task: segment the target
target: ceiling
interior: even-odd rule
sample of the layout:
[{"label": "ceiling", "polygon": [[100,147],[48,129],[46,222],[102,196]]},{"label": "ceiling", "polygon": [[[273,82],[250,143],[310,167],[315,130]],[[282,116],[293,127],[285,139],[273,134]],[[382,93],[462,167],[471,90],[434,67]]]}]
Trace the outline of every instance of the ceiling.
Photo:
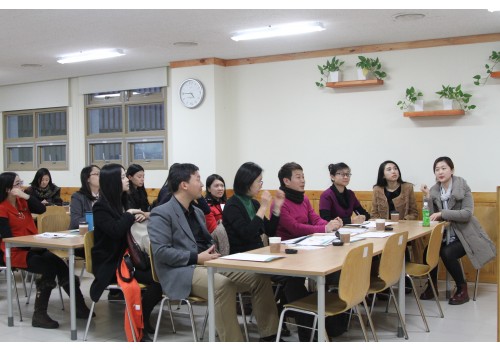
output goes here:
[{"label": "ceiling", "polygon": [[[0,86],[97,74],[166,66],[172,61],[215,57],[225,59],[242,58],[355,46],[496,33],[500,33],[500,12],[489,12],[485,10],[256,10],[176,10],[169,9],[144,10],[0,10]],[[238,30],[287,23],[297,21],[320,21],[326,26],[326,31],[282,38],[235,42],[230,39],[230,34]],[[100,48],[122,48],[127,55],[121,57],[96,61],[61,65],[56,62],[57,57],[71,53]],[[400,13],[423,13],[425,17],[419,20],[395,21],[394,16]],[[174,46],[174,42],[197,42],[197,46]]]}]

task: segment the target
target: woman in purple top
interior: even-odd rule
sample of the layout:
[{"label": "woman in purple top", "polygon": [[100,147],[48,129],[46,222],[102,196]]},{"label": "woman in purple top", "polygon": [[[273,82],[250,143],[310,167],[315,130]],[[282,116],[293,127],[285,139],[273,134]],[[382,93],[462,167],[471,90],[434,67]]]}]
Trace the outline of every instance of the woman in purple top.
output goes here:
[{"label": "woman in purple top", "polygon": [[[321,194],[319,207],[321,219],[322,218],[328,221],[338,217],[342,220],[343,224],[360,223],[370,218],[370,214],[361,206],[353,191],[347,189],[351,176],[351,170],[347,164],[343,163],[338,163],[334,164],[329,164],[329,169],[332,186]],[[351,220],[353,212],[357,215]]]}]

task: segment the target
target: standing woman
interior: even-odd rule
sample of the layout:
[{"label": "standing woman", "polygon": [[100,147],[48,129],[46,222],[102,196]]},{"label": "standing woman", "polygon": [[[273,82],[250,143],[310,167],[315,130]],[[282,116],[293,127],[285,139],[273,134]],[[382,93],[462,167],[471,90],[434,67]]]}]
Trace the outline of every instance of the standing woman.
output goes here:
[{"label": "standing woman", "polygon": [[[95,278],[90,288],[90,295],[92,300],[97,302],[108,285],[116,282],[116,269],[127,247],[126,235],[135,221],[139,222],[145,220],[145,214],[139,209],[128,209],[127,192],[129,188],[129,181],[123,167],[118,164],[106,164],[101,170],[99,179],[100,187],[100,193],[99,198],[93,207],[94,223],[94,246],[92,250],[93,271]],[[146,333],[155,333],[149,322],[150,314],[154,307],[162,299],[162,292],[160,284],[153,281],[150,267],[146,270],[141,270],[136,267],[135,272],[135,278],[140,283],[146,284],[147,288],[142,296],[144,325]],[[146,339],[150,338],[144,333]]]},{"label": "standing woman", "polygon": [[128,168],[126,174],[129,180],[130,184],[130,188],[128,194],[129,208],[140,209],[145,215],[146,219],[149,218],[150,212],[150,204],[148,200],[148,196],[144,186],[145,176],[144,169],[141,165],[135,164],[131,164]]},{"label": "standing woman", "polygon": [[[473,216],[474,204],[470,188],[464,179],[454,175],[454,165],[450,157],[440,157],[435,160],[433,168],[437,183],[429,189],[426,185],[422,185],[421,189],[424,194],[424,200],[429,201],[430,221],[448,221],[449,225],[446,229],[450,238],[448,245],[444,239],[440,251],[440,256],[446,268],[454,279],[457,288],[455,294],[449,300],[450,305],[459,305],[469,301],[467,286],[459,259],[465,255],[467,255],[475,269],[479,269],[488,262],[495,258],[496,252],[494,244],[480,225],[477,219]],[[419,298],[425,300],[434,297],[430,285]],[[432,282],[437,287],[437,267],[430,272]]]},{"label": "standing woman", "polygon": [[56,205],[61,206],[63,201],[60,197],[60,188],[54,184],[53,184],[50,172],[47,168],[40,168],[36,173],[33,180],[30,184],[31,186],[25,189],[26,193],[38,199],[42,204],[47,205]]},{"label": "standing woman", "polygon": [[386,160],[379,166],[377,182],[373,189],[371,218],[379,218],[390,219],[390,213],[395,212],[399,213],[400,220],[418,220],[418,213],[416,205],[416,201],[413,188],[413,184],[404,182],[398,165],[394,161]]},{"label": "standing woman", "polygon": [[[69,269],[64,261],[46,249],[12,248],[11,253],[12,267],[21,268],[41,276],[36,282],[36,295],[32,326],[49,329],[59,328],[59,323],[48,316],[47,309],[52,289],[56,286],[56,276],[59,284],[69,296]],[[46,211],[45,206],[37,199],[21,190],[22,182],[17,174],[12,172],[0,173],[0,238],[19,237],[39,234],[30,213],[42,214]],[[80,289],[79,278],[75,276],[76,317],[86,319],[90,311],[86,305]],[[5,253],[5,245],[2,241],[1,248]]]},{"label": "standing woman", "polygon": [[205,198],[207,203],[210,208],[210,213],[205,215],[206,223],[209,233],[212,233],[216,228],[218,224],[222,223],[223,209],[227,199],[226,192],[225,181],[220,175],[216,174],[212,174],[207,178],[206,183],[206,194]]},{"label": "standing woman", "polygon": [[[319,208],[321,218],[328,221],[338,218],[342,220],[343,224],[361,223],[370,218],[370,214],[363,208],[354,193],[354,192],[346,188],[350,181],[352,175],[351,170],[347,164],[342,163],[328,165],[330,176],[333,185],[321,194]],[[351,222],[351,217],[354,211],[356,215]]]},{"label": "standing woman", "polygon": [[267,236],[274,236],[279,222],[280,211],[285,198],[283,191],[277,189],[272,214],[270,220],[265,216],[266,212],[270,206],[272,198],[271,194],[267,191],[263,191],[260,198],[260,203],[255,198],[261,189],[263,184],[262,168],[258,165],[252,162],[246,162],[238,170],[235,176],[233,188],[235,193],[227,202],[224,208],[223,215],[223,224],[227,232],[229,240],[231,254],[247,251],[258,248],[263,247],[261,236],[264,232]]},{"label": "standing woman", "polygon": [[83,168],[80,175],[81,185],[80,189],[71,195],[70,210],[71,221],[70,224],[70,229],[75,229],[79,227],[79,223],[86,221],[86,212],[91,212],[93,204],[97,201],[99,194],[99,184],[100,168],[94,164]]}]

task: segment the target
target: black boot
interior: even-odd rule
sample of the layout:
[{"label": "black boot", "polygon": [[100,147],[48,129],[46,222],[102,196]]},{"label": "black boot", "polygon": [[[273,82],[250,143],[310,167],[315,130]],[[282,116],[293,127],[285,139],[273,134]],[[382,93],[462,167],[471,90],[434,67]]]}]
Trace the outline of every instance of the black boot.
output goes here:
[{"label": "black boot", "polygon": [[150,318],[151,314],[155,306],[161,301],[162,297],[162,291],[160,283],[155,283],[148,285],[147,290],[143,293],[142,298],[143,319],[144,327],[144,333],[155,334],[155,327],[151,327]]},{"label": "black boot", "polygon": [[56,285],[55,281],[47,280],[36,280],[36,295],[33,318],[32,319],[32,326],[41,328],[50,329],[54,329],[60,327],[57,321],[53,320],[48,316],[47,311],[48,303],[50,296],[52,290]]},{"label": "black boot", "polygon": [[469,301],[470,299],[468,295],[467,283],[462,283],[464,284],[457,284],[457,290],[455,294],[449,299],[449,304],[452,305],[460,305],[465,303]]},{"label": "black boot", "polygon": [[[75,275],[75,294],[76,314],[76,318],[81,319],[87,319],[89,315],[90,310],[85,303],[84,298],[80,289],[80,282],[79,278]],[[67,278],[59,282],[60,286],[63,288],[66,293],[70,296],[69,281]],[[97,316],[93,312],[92,317]]]}]

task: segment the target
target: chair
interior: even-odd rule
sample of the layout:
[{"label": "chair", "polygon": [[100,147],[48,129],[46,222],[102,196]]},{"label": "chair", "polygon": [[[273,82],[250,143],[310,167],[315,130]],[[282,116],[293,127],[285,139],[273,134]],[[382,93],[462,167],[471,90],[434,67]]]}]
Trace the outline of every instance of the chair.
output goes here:
[{"label": "chair", "polygon": [[[365,298],[369,288],[370,282],[370,270],[372,261],[373,249],[373,243],[368,243],[351,249],[347,254],[343,264],[339,284],[338,294],[330,293],[326,293],[325,298],[325,315],[326,317],[340,314],[352,308],[356,309],[365,340],[368,341],[366,330],[360,311],[359,304],[363,303],[365,310],[368,310]],[[317,292],[285,305],[280,317],[280,323],[278,328],[277,341],[280,337],[286,311],[292,311],[302,313],[314,316],[313,329],[316,328],[318,315],[317,306]],[[369,312],[367,312],[367,316],[370,327],[375,340],[378,341],[371,319]],[[314,332],[311,333],[311,342],[314,336]]]},{"label": "chair", "polygon": [[[16,271],[17,270],[13,268],[12,270],[11,268],[11,275],[13,283],[12,284],[14,288],[16,296],[18,306],[20,321],[21,322],[23,321],[18,292],[17,285],[14,273],[14,271]],[[3,255],[1,249],[0,252],[0,271],[5,271],[5,274],[7,274],[7,268],[3,263]]]},{"label": "chair", "polygon": [[[86,268],[89,273],[93,274],[92,257],[91,252],[94,245],[94,231],[90,231],[85,234],[84,239],[84,247],[86,264]],[[96,302],[93,301],[90,311],[89,316],[86,327],[84,336],[83,341],[86,341],[90,324],[94,310]],[[125,309],[127,313],[128,319],[130,323],[130,328],[133,329],[132,321],[127,304],[126,297],[125,299]],[[107,287],[108,290],[121,290],[121,287],[117,284],[112,284]],[[139,283],[140,288],[142,289],[146,288],[146,286]],[[132,332],[134,342],[136,342],[135,332]]]},{"label": "chair", "polygon": [[[191,322],[193,337],[195,342],[199,341],[198,340],[197,332],[192,308],[192,304],[199,303],[205,303],[208,301],[204,298],[193,296],[189,296],[189,297],[181,300],[180,302],[184,302],[187,306]],[[160,306],[157,320],[155,330],[153,342],[156,342],[164,303],[166,302],[169,309],[170,318],[172,325],[173,332],[176,333],[172,312],[170,301],[170,298],[164,294],[163,294]],[[159,281],[154,265],[152,250],[150,245],[149,249],[149,253],[153,280],[158,283]],[[208,312],[208,307],[207,310],[203,327],[203,333],[205,332],[205,328],[207,320]]]},{"label": "chair", "polygon": [[405,254],[406,246],[408,238],[408,231],[390,236],[387,241],[381,255],[378,272],[376,276],[371,276],[368,294],[373,294],[372,303],[370,310],[370,315],[373,310],[376,298],[376,294],[388,288],[390,292],[390,297],[394,302],[395,307],[405,335],[405,339],[408,339],[408,335],[405,323],[403,319],[392,287],[398,282],[401,276]]},{"label": "chair", "polygon": [[[474,288],[473,301],[476,301],[477,292],[478,288],[479,278],[480,273],[480,269],[476,269],[476,275]],[[463,267],[462,259],[459,259],[460,264],[463,272],[464,272],[464,278],[466,281],[465,272],[465,271]],[[448,278],[448,275],[447,276]]]},{"label": "chair", "polygon": [[435,288],[430,275],[430,271],[434,269],[438,265],[440,248],[443,237],[443,229],[446,222],[441,222],[432,229],[430,236],[426,254],[426,264],[407,262],[405,267],[406,271],[406,276],[410,278],[414,295],[427,332],[429,332],[429,328],[423,310],[413,279],[415,277],[420,277],[427,276],[428,282],[432,289],[436,303],[440,313],[440,317],[444,319],[444,316]]}]

